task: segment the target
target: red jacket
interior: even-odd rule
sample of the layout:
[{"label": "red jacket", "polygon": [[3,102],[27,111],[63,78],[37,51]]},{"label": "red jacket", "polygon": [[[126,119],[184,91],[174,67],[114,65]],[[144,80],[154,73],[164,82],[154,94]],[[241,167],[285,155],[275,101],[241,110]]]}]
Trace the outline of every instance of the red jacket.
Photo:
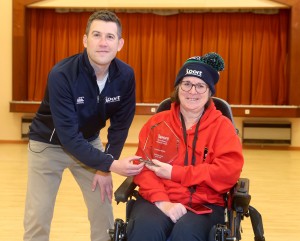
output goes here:
[{"label": "red jacket", "polygon": [[[195,165],[191,165],[192,153],[192,146],[195,130],[195,126],[187,130],[188,156],[188,165],[184,165],[186,146],[184,139],[181,122],[179,116],[179,106],[172,103],[171,110],[160,112],[151,117],[141,130],[139,137],[139,143],[137,155],[146,158],[144,150],[145,146],[151,146],[150,142],[153,136],[154,136],[152,145],[153,149],[161,149],[165,148],[166,151],[172,150],[171,156],[175,158],[169,163],[173,166],[171,176],[171,180],[162,179],[158,177],[151,171],[145,167],[140,174],[134,177],[134,181],[139,187],[139,192],[142,197],[151,202],[162,201],[179,202],[186,205],[189,204],[191,194],[188,187],[195,186],[196,190],[192,197],[192,203],[224,205],[223,194],[230,190],[237,181],[240,176],[244,161],[242,153],[242,145],[234,127],[230,120],[217,110],[213,102],[209,106],[201,118],[200,123],[195,151],[196,160]],[[146,151],[147,155],[158,160],[168,162],[171,160],[163,160],[159,154],[164,155],[164,151],[152,152]],[[175,141],[171,141],[172,137],[178,140],[177,146]],[[207,151],[206,159],[204,156]]]}]

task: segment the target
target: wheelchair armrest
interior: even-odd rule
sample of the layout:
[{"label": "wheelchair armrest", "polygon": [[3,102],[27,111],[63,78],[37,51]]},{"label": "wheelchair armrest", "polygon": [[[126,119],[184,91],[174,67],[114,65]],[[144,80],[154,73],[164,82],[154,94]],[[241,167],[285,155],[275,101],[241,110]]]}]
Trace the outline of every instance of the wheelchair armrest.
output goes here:
[{"label": "wheelchair armrest", "polygon": [[136,185],[133,181],[133,177],[127,177],[114,193],[115,199],[117,203],[122,202],[127,202],[129,198],[133,195],[133,192],[136,187]]},{"label": "wheelchair armrest", "polygon": [[248,212],[249,204],[250,204],[251,196],[249,193],[249,179],[245,178],[241,178],[237,181],[239,182],[235,185],[232,197],[233,198],[232,203],[232,208],[236,211],[245,214]]}]

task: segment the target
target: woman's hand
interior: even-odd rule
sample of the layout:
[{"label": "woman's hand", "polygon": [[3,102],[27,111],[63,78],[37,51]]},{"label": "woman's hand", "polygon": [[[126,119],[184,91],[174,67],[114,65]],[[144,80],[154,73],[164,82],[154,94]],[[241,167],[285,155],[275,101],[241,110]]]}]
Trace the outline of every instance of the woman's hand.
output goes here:
[{"label": "woman's hand", "polygon": [[187,213],[187,211],[183,204],[179,203],[173,203],[166,201],[157,201],[159,202],[155,202],[155,205],[166,215],[175,223],[185,214]]},{"label": "woman's hand", "polygon": [[172,165],[162,162],[159,161],[155,159],[152,159],[153,164],[155,164],[156,165],[146,164],[146,166],[147,168],[152,171],[159,177],[166,179],[171,179]]}]

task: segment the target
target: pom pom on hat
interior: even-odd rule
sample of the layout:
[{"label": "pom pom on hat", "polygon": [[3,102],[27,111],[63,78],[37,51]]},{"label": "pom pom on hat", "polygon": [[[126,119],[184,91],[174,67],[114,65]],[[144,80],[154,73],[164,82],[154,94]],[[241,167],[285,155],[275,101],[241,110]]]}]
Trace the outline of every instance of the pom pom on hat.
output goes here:
[{"label": "pom pom on hat", "polygon": [[224,69],[224,61],[222,57],[216,53],[212,52],[208,53],[203,56],[195,56],[188,59],[181,68],[178,73],[175,81],[175,85],[176,87],[185,76],[192,76],[197,77],[203,80],[209,87],[212,93],[212,95],[215,94],[215,84],[218,82],[219,78],[219,71],[225,70]]},{"label": "pom pom on hat", "polygon": [[225,67],[224,61],[222,57],[218,54],[213,52],[209,53],[208,53],[201,57],[200,57],[201,59],[200,60],[205,63],[211,66],[218,71],[223,71]]}]

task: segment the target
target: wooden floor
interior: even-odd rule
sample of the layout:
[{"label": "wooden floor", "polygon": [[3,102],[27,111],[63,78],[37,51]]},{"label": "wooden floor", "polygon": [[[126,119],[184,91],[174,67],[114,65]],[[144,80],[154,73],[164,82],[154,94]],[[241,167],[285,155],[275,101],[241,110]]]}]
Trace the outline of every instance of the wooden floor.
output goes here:
[{"label": "wooden floor", "polygon": [[[251,205],[255,207],[262,214],[265,232],[266,241],[277,241],[300,240],[300,151],[264,150],[251,150],[245,149],[244,153],[246,161],[242,175],[250,179],[250,191],[252,196]],[[0,167],[1,171],[0,178],[0,241],[18,241],[22,240],[23,230],[23,224],[24,202],[26,189],[27,167],[27,144],[0,144]],[[86,209],[79,189],[69,171],[66,170],[57,200],[54,217],[52,225],[51,241],[89,241],[89,226],[86,215]],[[242,223],[244,232],[242,236],[244,241],[253,241],[250,219],[246,218]],[[117,206],[114,202],[114,207],[115,217],[124,218],[124,203]],[[135,147],[125,147],[122,156],[129,156],[135,152]],[[125,178],[114,174],[114,187],[116,188]]]}]

